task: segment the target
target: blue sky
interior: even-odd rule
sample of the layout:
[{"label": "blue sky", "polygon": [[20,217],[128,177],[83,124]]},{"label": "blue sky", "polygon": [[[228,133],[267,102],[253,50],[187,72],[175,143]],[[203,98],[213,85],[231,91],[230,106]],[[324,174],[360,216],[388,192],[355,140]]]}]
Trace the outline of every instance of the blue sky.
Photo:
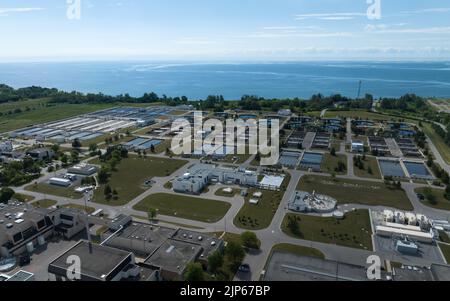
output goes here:
[{"label": "blue sky", "polygon": [[67,0],[20,0],[10,1],[0,0],[0,35],[2,39],[0,50],[0,61],[22,60],[129,59],[257,60],[347,59],[450,59],[450,0],[381,0],[381,20],[372,20],[367,17],[368,0],[81,0],[81,18],[77,20],[67,19]]}]

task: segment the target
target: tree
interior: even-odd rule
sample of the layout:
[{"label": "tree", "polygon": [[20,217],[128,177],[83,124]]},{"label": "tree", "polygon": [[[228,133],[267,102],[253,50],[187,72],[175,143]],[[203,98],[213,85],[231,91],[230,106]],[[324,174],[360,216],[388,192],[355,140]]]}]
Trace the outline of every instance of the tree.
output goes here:
[{"label": "tree", "polygon": [[300,231],[299,225],[297,221],[294,217],[289,216],[287,226],[290,231],[295,235],[300,236],[301,232]]},{"label": "tree", "polygon": [[214,273],[223,265],[224,261],[223,255],[221,252],[217,251],[216,251],[208,257],[208,267],[211,272]]},{"label": "tree", "polygon": [[79,162],[79,153],[77,151],[73,150],[71,153],[71,162],[74,163],[74,164]]},{"label": "tree", "polygon": [[96,152],[98,148],[97,144],[93,143],[89,145],[89,151],[92,153]]},{"label": "tree", "polygon": [[112,193],[112,189],[111,189],[110,185],[106,185],[104,189],[104,194],[106,197],[110,197]]},{"label": "tree", "polygon": [[200,263],[191,263],[187,265],[186,271],[184,277],[186,282],[187,281],[193,282],[198,281],[204,281],[204,274],[203,269]]},{"label": "tree", "polygon": [[157,210],[154,208],[150,208],[148,214],[148,219],[151,221],[153,221],[157,215]]},{"label": "tree", "polygon": [[103,184],[107,183],[108,179],[108,174],[107,170],[106,170],[103,168],[99,171],[98,175],[98,179],[101,184]]},{"label": "tree", "polygon": [[260,243],[260,242],[255,233],[254,232],[246,231],[240,235],[240,239],[244,247],[250,248],[253,249],[259,249]]},{"label": "tree", "polygon": [[61,158],[61,162],[63,163],[63,166],[67,165],[68,161],[68,158],[66,154],[63,154]]},{"label": "tree", "polygon": [[82,145],[79,139],[75,139],[72,143],[72,147],[75,148],[80,148]]},{"label": "tree", "polygon": [[242,246],[242,245],[236,242],[232,241],[230,241],[227,245],[225,249],[225,253],[230,259],[233,263],[241,262],[243,259],[245,255],[245,251]]},{"label": "tree", "polygon": [[8,203],[9,200],[14,196],[15,192],[11,188],[5,187],[0,190],[0,203],[4,203],[4,204]]},{"label": "tree", "polygon": [[334,147],[333,146],[330,152],[330,153],[332,156],[336,156],[336,151]]},{"label": "tree", "polygon": [[444,197],[448,200],[450,201],[450,185],[447,185],[445,191]]}]

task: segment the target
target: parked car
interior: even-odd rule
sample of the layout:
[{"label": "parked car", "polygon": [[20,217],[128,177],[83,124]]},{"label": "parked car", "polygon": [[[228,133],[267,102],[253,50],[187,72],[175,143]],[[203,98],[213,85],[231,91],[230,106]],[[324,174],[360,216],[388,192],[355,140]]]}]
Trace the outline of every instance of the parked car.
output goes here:
[{"label": "parked car", "polygon": [[250,266],[247,264],[242,264],[239,268],[238,270],[241,272],[245,273],[249,273],[250,271]]}]

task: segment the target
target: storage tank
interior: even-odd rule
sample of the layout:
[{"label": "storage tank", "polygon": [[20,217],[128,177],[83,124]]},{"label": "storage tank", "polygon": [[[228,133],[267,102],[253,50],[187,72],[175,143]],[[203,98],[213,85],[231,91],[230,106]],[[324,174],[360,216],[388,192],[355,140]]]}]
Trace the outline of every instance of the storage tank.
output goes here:
[{"label": "storage tank", "polygon": [[384,210],[383,213],[384,220],[387,222],[393,222],[394,220],[394,212],[390,210]]},{"label": "storage tank", "polygon": [[33,242],[30,242],[26,244],[26,248],[29,253],[32,253],[34,251],[34,247]]},{"label": "storage tank", "polygon": [[45,245],[46,241],[45,242],[45,237],[43,236],[39,236],[37,240],[39,245],[40,246],[41,246]]},{"label": "storage tank", "polygon": [[405,213],[405,219],[407,220],[408,224],[409,225],[416,226],[417,224],[417,219],[415,214],[413,213]]},{"label": "storage tank", "polygon": [[394,216],[394,221],[395,223],[404,224],[405,222],[405,217],[404,213],[399,211],[395,211]]}]

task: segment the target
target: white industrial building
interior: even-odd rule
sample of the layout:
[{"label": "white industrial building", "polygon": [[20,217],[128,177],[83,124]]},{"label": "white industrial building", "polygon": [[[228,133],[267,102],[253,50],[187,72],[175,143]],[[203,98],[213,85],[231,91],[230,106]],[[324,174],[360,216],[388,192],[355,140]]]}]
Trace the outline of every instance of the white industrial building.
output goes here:
[{"label": "white industrial building", "polygon": [[173,190],[177,192],[196,194],[200,194],[207,185],[212,182],[218,182],[230,185],[253,186],[257,186],[257,176],[256,172],[247,170],[240,168],[235,169],[231,168],[216,167],[216,165],[206,164],[197,164],[190,168],[188,172],[177,178],[173,182]]},{"label": "white industrial building", "polygon": [[408,212],[384,210],[381,216],[380,224],[375,227],[377,235],[381,236],[405,239],[423,243],[432,243],[434,239],[434,235],[429,219],[424,215]]},{"label": "white industrial building", "polygon": [[337,204],[336,200],[330,197],[324,195],[316,194],[314,191],[311,195],[307,192],[301,191],[296,191],[295,193],[289,202],[288,207],[289,210],[300,212],[306,212],[327,213],[331,212],[335,210]]}]

